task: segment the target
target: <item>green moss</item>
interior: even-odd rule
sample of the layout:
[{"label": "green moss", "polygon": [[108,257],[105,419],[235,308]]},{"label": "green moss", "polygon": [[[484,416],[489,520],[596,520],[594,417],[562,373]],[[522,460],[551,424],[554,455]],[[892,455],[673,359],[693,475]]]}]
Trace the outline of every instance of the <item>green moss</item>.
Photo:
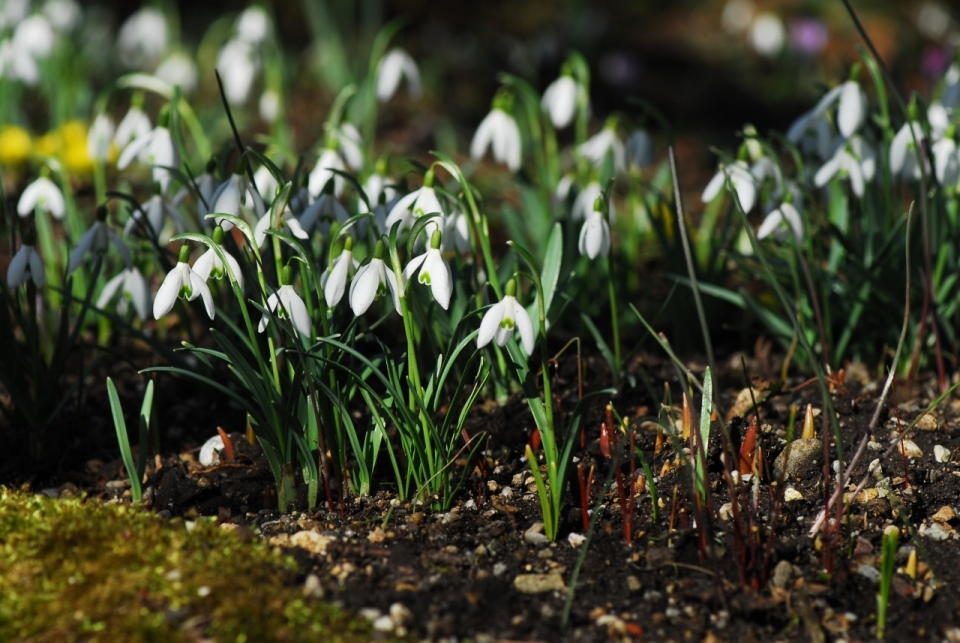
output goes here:
[{"label": "green moss", "polygon": [[0,487],[0,640],[63,641],[194,641],[209,637],[217,641],[368,641],[371,635],[369,623],[350,619],[331,606],[306,597],[294,582],[295,563],[258,541],[246,542],[206,521],[199,521],[189,529],[182,520],[167,521],[145,510],[78,499],[53,499]]}]

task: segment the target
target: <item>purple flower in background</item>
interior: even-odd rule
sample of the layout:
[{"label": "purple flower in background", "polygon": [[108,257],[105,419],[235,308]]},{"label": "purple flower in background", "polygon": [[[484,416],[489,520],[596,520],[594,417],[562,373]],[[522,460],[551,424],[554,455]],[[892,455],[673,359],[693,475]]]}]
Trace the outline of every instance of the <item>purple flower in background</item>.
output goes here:
[{"label": "purple flower in background", "polygon": [[789,29],[789,38],[794,49],[803,56],[816,57],[827,45],[829,38],[829,34],[827,26],[823,21],[816,18],[802,18],[791,22]]},{"label": "purple flower in background", "polygon": [[921,71],[926,78],[932,82],[937,80],[942,77],[950,63],[950,58],[944,48],[939,46],[928,46],[924,52],[921,61]]}]

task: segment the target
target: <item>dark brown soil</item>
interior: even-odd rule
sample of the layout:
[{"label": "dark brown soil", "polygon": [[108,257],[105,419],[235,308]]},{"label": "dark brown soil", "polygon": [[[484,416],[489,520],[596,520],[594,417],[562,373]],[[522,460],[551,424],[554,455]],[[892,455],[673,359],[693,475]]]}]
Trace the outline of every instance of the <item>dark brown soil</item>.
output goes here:
[{"label": "dark brown soil", "polygon": [[[449,512],[397,500],[388,490],[366,498],[349,497],[330,509],[279,515],[266,460],[239,432],[231,434],[237,452],[234,459],[206,469],[195,462],[196,447],[220,425],[239,427],[243,417],[232,410],[169,406],[167,414],[181,413],[180,431],[166,437],[164,453],[149,466],[146,504],[167,516],[216,516],[221,523],[288,547],[306,576],[318,575],[326,598],[354,610],[374,609],[385,615],[398,602],[411,611],[410,629],[418,639],[575,641],[632,640],[665,641],[863,641],[875,639],[881,531],[891,523],[901,528],[900,547],[887,620],[887,641],[955,641],[960,632],[960,552],[953,513],[960,497],[960,397],[948,397],[912,439],[923,455],[905,461],[898,451],[881,463],[883,473],[866,484],[866,497],[852,500],[833,539],[808,536],[811,524],[824,505],[824,470],[819,463],[802,468],[799,476],[771,485],[771,465],[783,447],[790,406],[799,407],[795,435],[800,436],[805,405],[823,408],[816,384],[796,390],[801,381],[792,379],[760,406],[760,437],[766,470],[755,494],[749,485],[740,486],[740,510],[733,516],[720,439],[710,442],[710,495],[705,514],[693,504],[687,467],[677,466],[675,449],[669,442],[656,454],[656,432],[649,423],[662,405],[641,390],[628,390],[613,400],[618,412],[633,420],[637,444],[653,467],[660,502],[659,521],[653,522],[650,494],[644,488],[634,497],[632,544],[626,544],[616,483],[601,497],[612,461],[600,453],[599,429],[603,408],[593,409],[580,462],[597,467],[590,508],[600,513],[592,537],[580,546],[571,545],[571,534],[585,535],[574,476],[560,535],[554,544],[528,532],[541,515],[528,465],[520,457],[533,425],[520,398],[502,407],[478,405],[471,427],[490,433],[483,467],[475,467],[468,484]],[[879,430],[866,431],[881,386],[855,366],[832,397],[839,419],[845,462],[868,433],[872,442],[854,468],[850,489],[860,482],[897,430],[897,418],[882,416]],[[98,498],[129,497],[120,460],[100,458],[31,482],[51,495],[79,488]],[[923,379],[897,385],[900,420],[905,427],[935,398],[936,381]],[[576,402],[575,365],[563,364],[557,378],[562,409]],[[656,358],[637,361],[659,393],[673,370]],[[743,377],[732,370],[721,377],[724,408],[732,408]],[[554,589],[528,594],[518,588],[537,574]],[[747,423],[736,418],[726,424],[732,443],[740,444]],[[589,358],[590,386],[604,385],[603,368]],[[914,579],[906,573],[909,551],[915,547],[920,557]],[[85,419],[109,430],[106,407]],[[949,450],[950,462],[936,461],[935,444]],[[575,588],[567,626],[562,620],[571,587]],[[301,531],[317,532],[321,539],[296,540]],[[621,469],[628,480],[631,463],[624,456]],[[831,436],[829,459],[837,459],[837,446]],[[836,476],[831,467],[828,493],[835,489]],[[822,435],[821,415],[815,419],[818,437]],[[9,467],[3,477],[17,477]]]}]

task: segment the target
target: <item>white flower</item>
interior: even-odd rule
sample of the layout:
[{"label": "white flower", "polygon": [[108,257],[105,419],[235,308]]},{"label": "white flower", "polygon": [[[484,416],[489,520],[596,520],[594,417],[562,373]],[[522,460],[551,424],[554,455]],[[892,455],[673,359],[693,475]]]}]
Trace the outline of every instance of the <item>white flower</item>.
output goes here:
[{"label": "white flower", "polygon": [[844,137],[849,138],[858,131],[865,122],[868,110],[867,97],[855,80],[848,80],[843,84],[839,98],[839,105],[837,115],[837,123],[839,131]]},{"label": "white flower", "polygon": [[381,240],[377,245],[373,258],[358,269],[351,284],[349,295],[351,308],[356,316],[362,315],[369,309],[375,298],[389,290],[392,296],[396,312],[402,315],[402,311],[399,298],[399,287],[396,280],[396,275],[392,270],[388,270],[383,260],[378,255],[382,256],[383,248]]},{"label": "white flower", "polygon": [[[210,213],[227,214],[233,216],[240,216],[241,208],[251,207],[257,210],[257,194],[246,175],[246,162],[238,161],[235,171],[228,180],[218,187],[212,196],[210,207]],[[216,223],[228,231],[234,227],[232,223],[221,218],[215,218]]]},{"label": "white flower", "polygon": [[410,261],[403,271],[403,282],[406,283],[419,268],[418,282],[429,286],[434,298],[444,310],[448,309],[452,293],[453,281],[451,270],[442,257],[441,250],[441,234],[438,229],[432,235],[429,249],[425,253],[414,258]]},{"label": "white flower", "polygon": [[44,283],[44,267],[41,259],[33,245],[24,243],[20,247],[8,266],[7,279],[8,288],[14,289],[31,278],[36,287],[42,287]]},{"label": "white flower", "polygon": [[826,93],[812,110],[804,114],[793,123],[787,133],[788,139],[795,143],[799,143],[812,131],[815,135],[816,142],[815,147],[822,158],[829,156],[830,141],[830,127],[826,117],[827,110],[839,99],[839,106],[837,114],[837,125],[840,132],[846,139],[852,137],[865,121],[868,107],[866,97],[856,81],[849,80]]},{"label": "white flower", "polygon": [[400,229],[410,228],[414,219],[425,215],[439,212],[443,215],[444,211],[433,187],[433,171],[428,171],[422,187],[411,192],[398,200],[388,214],[385,225],[388,230],[397,222],[401,222]]},{"label": "white flower", "polygon": [[269,34],[272,26],[271,19],[263,8],[256,5],[252,5],[245,10],[238,19],[236,25],[237,34],[239,38],[253,45],[259,44],[265,40]]},{"label": "white flower", "polygon": [[443,240],[442,251],[448,251],[453,250],[462,255],[471,251],[469,221],[466,214],[462,212],[453,212],[444,217],[442,229],[443,235]]},{"label": "white flower", "polygon": [[279,94],[276,91],[268,89],[262,93],[258,102],[258,108],[261,119],[265,122],[271,124],[276,122],[280,114],[281,102]]},{"label": "white flower", "polygon": [[626,162],[628,166],[634,166],[640,169],[646,169],[653,165],[654,157],[654,151],[652,138],[647,131],[641,129],[633,132],[628,139],[626,146]]},{"label": "white flower", "polygon": [[581,229],[578,245],[580,255],[586,255],[591,261],[599,255],[607,257],[609,253],[611,244],[610,228],[606,218],[601,211],[603,199],[598,199]]},{"label": "white flower", "polygon": [[576,112],[577,103],[578,85],[571,75],[563,74],[549,85],[544,92],[541,102],[542,109],[548,113],[554,126],[559,129],[567,127],[572,121]]},{"label": "white flower", "polygon": [[753,176],[757,185],[761,184],[768,178],[773,178],[776,186],[777,190],[782,190],[783,184],[782,174],[779,165],[776,161],[767,156],[761,156],[750,168],[750,172]]},{"label": "white flower", "polygon": [[[580,191],[574,201],[571,212],[571,218],[575,221],[587,218],[592,213],[596,201],[602,197],[602,189],[600,185],[597,181],[592,181]],[[610,221],[615,221],[615,212],[612,200],[608,205],[608,217]]]},{"label": "white flower", "polygon": [[956,184],[960,173],[960,159],[958,159],[957,148],[956,142],[952,138],[946,137],[936,142],[933,146],[932,150],[935,163],[935,171],[937,179],[941,186],[952,186]]},{"label": "white flower", "polygon": [[91,253],[95,255],[101,255],[107,252],[110,242],[114,245],[120,253],[128,269],[133,265],[130,253],[124,242],[120,238],[109,226],[106,222],[106,210],[101,206],[97,213],[97,219],[88,231],[82,235],[71,253],[69,258],[67,272],[71,273],[79,267],[87,253]]},{"label": "white flower", "polygon": [[506,286],[505,296],[496,304],[489,308],[482,318],[477,339],[477,349],[484,347],[494,338],[498,346],[504,346],[513,335],[515,330],[519,330],[521,341],[524,349],[528,355],[532,355],[535,345],[535,337],[533,325],[527,312],[518,302],[515,296],[516,286],[512,279]]},{"label": "white flower", "polygon": [[[294,214],[291,208],[288,207],[283,209],[279,231],[286,232],[302,240],[309,239],[309,235],[304,229],[299,220]],[[267,230],[273,228],[272,224],[277,215],[272,207],[259,219],[254,231],[254,239],[257,247],[262,249],[267,236]]]},{"label": "white flower", "polygon": [[791,228],[797,244],[801,244],[804,237],[803,226],[800,214],[792,203],[785,201],[777,208],[768,213],[757,233],[757,239],[763,239],[774,233],[777,240],[782,243],[790,234]]},{"label": "white flower", "polygon": [[119,274],[108,281],[105,285],[96,303],[98,309],[104,310],[107,304],[114,299],[118,292],[122,290],[123,297],[118,304],[117,311],[120,315],[125,315],[127,310],[128,302],[132,302],[139,319],[146,320],[149,313],[151,293],[149,283],[136,267],[128,267]]},{"label": "white flower", "polygon": [[159,58],[166,48],[167,42],[167,25],[164,16],[158,9],[145,6],[130,16],[120,28],[117,39],[117,45],[123,64],[129,68],[143,68]]},{"label": "white flower", "polygon": [[39,14],[35,14],[20,22],[17,26],[13,36],[13,45],[16,50],[27,53],[35,59],[43,59],[52,52],[56,35],[51,25],[46,18]]},{"label": "white flower", "polygon": [[321,154],[314,169],[311,172],[308,179],[308,188],[310,193],[314,195],[320,195],[329,180],[333,179],[334,183],[334,193],[338,196],[342,195],[344,178],[331,170],[345,171],[345,167],[342,160],[335,150],[331,149],[325,149]]},{"label": "white flower", "polygon": [[159,185],[154,195],[141,205],[139,209],[134,210],[124,226],[124,236],[128,236],[136,228],[142,225],[142,221],[145,217],[154,236],[159,239],[163,226],[163,221],[165,216],[169,217],[174,223],[174,227],[178,234],[185,232],[185,227],[181,216],[177,208],[179,204],[176,200],[172,201],[168,199],[159,192]]},{"label": "white flower", "polygon": [[917,144],[922,145],[925,135],[919,123],[915,121],[910,121],[902,126],[893,139],[890,146],[890,171],[894,176],[902,174],[904,178],[917,180],[921,179],[920,155],[917,150]]},{"label": "white flower", "polygon": [[123,149],[132,141],[138,138],[146,137],[152,131],[152,125],[149,118],[138,105],[132,105],[117,127],[114,137],[114,141],[119,148]]},{"label": "white flower", "polygon": [[184,298],[191,302],[198,297],[202,297],[206,312],[211,320],[215,315],[214,301],[210,290],[205,281],[192,270],[188,262],[189,256],[189,248],[184,244],[180,249],[179,261],[175,267],[167,274],[155,298],[153,308],[154,316],[157,320],[171,311],[178,298]]},{"label": "white flower", "polygon": [[270,170],[265,165],[261,165],[254,174],[254,184],[258,192],[265,203],[272,203],[277,191],[279,184],[276,178]]},{"label": "white flower", "polygon": [[361,135],[358,129],[352,123],[343,123],[333,131],[335,137],[341,154],[346,163],[352,170],[357,171],[361,170],[364,165],[363,148],[363,143]]},{"label": "white flower", "polygon": [[745,162],[738,160],[732,164],[720,166],[722,167],[713,177],[704,190],[701,197],[704,203],[708,203],[719,195],[728,177],[737,195],[742,209],[746,213],[751,211],[756,201],[757,191],[755,180]]},{"label": "white flower", "polygon": [[929,107],[927,113],[934,140],[939,140],[945,135],[950,125],[951,119],[950,111],[940,102],[932,102]]},{"label": "white flower", "polygon": [[251,90],[259,69],[259,59],[253,46],[244,40],[232,39],[225,43],[218,55],[217,62],[217,69],[220,74],[227,100],[231,105],[239,105],[246,102]]},{"label": "white flower", "polygon": [[136,138],[125,147],[118,160],[117,164],[118,170],[124,170],[136,157],[142,162],[152,166],[152,175],[154,182],[160,183],[162,191],[166,192],[173,177],[167,168],[179,169],[180,161],[179,153],[169,130],[165,125],[161,124],[145,135]]},{"label": "white flower", "polygon": [[191,93],[196,88],[198,80],[198,72],[196,64],[192,58],[183,52],[175,52],[165,59],[159,66],[153,75],[172,86],[180,86],[184,93]]},{"label": "white flower", "polygon": [[[209,281],[211,277],[218,280],[227,274],[225,267],[216,250],[211,247],[194,262],[193,271],[205,281]],[[236,281],[241,292],[243,291],[243,273],[237,260],[221,246],[221,249],[229,265],[230,272]],[[213,239],[219,246],[222,239],[222,232],[218,234],[215,229]]]},{"label": "white flower", "polygon": [[40,70],[37,62],[31,54],[26,49],[18,49],[10,39],[0,40],[0,78],[8,77],[12,79],[19,80],[30,86],[36,86],[40,79]]},{"label": "white flower", "polygon": [[346,283],[355,273],[360,264],[354,258],[352,250],[353,246],[353,238],[348,236],[341,254],[336,259],[332,267],[326,269],[320,278],[320,282],[327,306],[332,308],[338,304],[346,290]]},{"label": "white flower", "polygon": [[749,40],[755,51],[763,56],[772,57],[780,53],[784,46],[786,39],[786,31],[782,20],[777,14],[770,12],[764,12],[756,15],[750,27]]},{"label": "white flower", "polygon": [[114,135],[114,126],[112,120],[106,114],[100,113],[95,118],[88,132],[87,145],[87,153],[90,158],[102,162],[107,160],[112,139]]},{"label": "white flower", "polygon": [[79,23],[82,17],[82,12],[80,6],[73,0],[47,0],[44,4],[42,10],[44,15],[55,29],[61,33],[65,33],[73,30]]},{"label": "white flower", "polygon": [[[198,195],[196,206],[197,206],[198,216],[201,221],[206,221],[205,217],[213,211],[211,209],[214,203],[213,196],[220,184],[214,173],[216,166],[216,162],[212,160],[208,163],[207,171],[195,179],[195,184]],[[186,195],[185,191],[182,196],[178,193],[178,199],[182,200]],[[186,186],[182,190],[187,191]]]},{"label": "white flower", "polygon": [[385,55],[381,60],[378,67],[376,79],[376,92],[379,102],[386,102],[394,95],[402,78],[406,77],[409,93],[414,98],[418,98],[421,94],[421,87],[419,71],[415,61],[402,49],[394,48]]},{"label": "white flower", "polygon": [[841,143],[837,148],[832,158],[825,163],[817,172],[814,177],[814,182],[817,187],[822,187],[839,172],[849,180],[855,196],[862,197],[864,193],[864,182],[872,180],[874,175],[876,159],[875,153],[870,145],[863,141],[862,137],[856,136],[848,143]]},{"label": "white flower", "polygon": [[65,212],[65,204],[64,197],[60,189],[48,178],[40,176],[25,188],[18,202],[17,210],[20,217],[26,217],[35,210],[48,212],[57,219],[63,219]]},{"label": "white flower", "polygon": [[[267,309],[275,313],[282,318],[289,317],[293,326],[297,332],[309,339],[312,337],[312,325],[304,302],[290,285],[281,285],[277,292],[273,293],[267,300]],[[264,332],[271,318],[265,314],[260,320],[258,332]]]},{"label": "white flower", "polygon": [[26,18],[30,11],[30,0],[5,0],[0,6],[0,29],[5,29],[14,27]]},{"label": "white flower", "polygon": [[492,147],[493,156],[496,161],[506,164],[511,171],[516,172],[521,166],[521,141],[519,129],[513,117],[503,110],[495,107],[483,120],[479,126],[473,138],[470,149],[471,157],[475,160],[481,159],[485,153],[488,147]]},{"label": "white flower", "polygon": [[624,166],[625,149],[623,144],[618,138],[614,127],[607,126],[578,147],[580,154],[592,161],[595,166],[600,167],[605,161],[608,154],[612,154],[615,169],[619,172],[623,170]]},{"label": "white flower", "polygon": [[329,193],[322,193],[313,203],[304,210],[300,217],[300,226],[308,233],[316,228],[322,233],[329,231],[330,224],[334,219],[342,223],[349,218],[348,212],[334,195]]},{"label": "white flower", "polygon": [[[386,179],[379,172],[374,172],[369,176],[364,184],[364,191],[371,208],[375,208],[380,202],[381,195],[383,195],[385,204],[391,201],[396,197],[396,191],[391,185],[387,185]],[[370,211],[361,198],[359,206],[362,212]]]}]

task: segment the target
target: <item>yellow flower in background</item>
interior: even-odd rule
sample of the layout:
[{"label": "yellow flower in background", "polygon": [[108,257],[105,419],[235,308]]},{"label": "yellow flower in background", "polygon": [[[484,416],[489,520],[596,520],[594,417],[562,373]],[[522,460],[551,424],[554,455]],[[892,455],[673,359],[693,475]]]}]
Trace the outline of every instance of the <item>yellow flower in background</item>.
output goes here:
[{"label": "yellow flower in background", "polygon": [[72,120],[64,123],[59,129],[51,131],[36,139],[33,150],[36,155],[54,157],[59,159],[70,174],[89,174],[93,168],[93,162],[87,151],[87,125],[80,120]]},{"label": "yellow flower in background", "polygon": [[30,136],[27,131],[20,127],[15,125],[8,125],[0,129],[0,165],[9,167],[19,165],[25,162],[31,153],[32,143]]}]

